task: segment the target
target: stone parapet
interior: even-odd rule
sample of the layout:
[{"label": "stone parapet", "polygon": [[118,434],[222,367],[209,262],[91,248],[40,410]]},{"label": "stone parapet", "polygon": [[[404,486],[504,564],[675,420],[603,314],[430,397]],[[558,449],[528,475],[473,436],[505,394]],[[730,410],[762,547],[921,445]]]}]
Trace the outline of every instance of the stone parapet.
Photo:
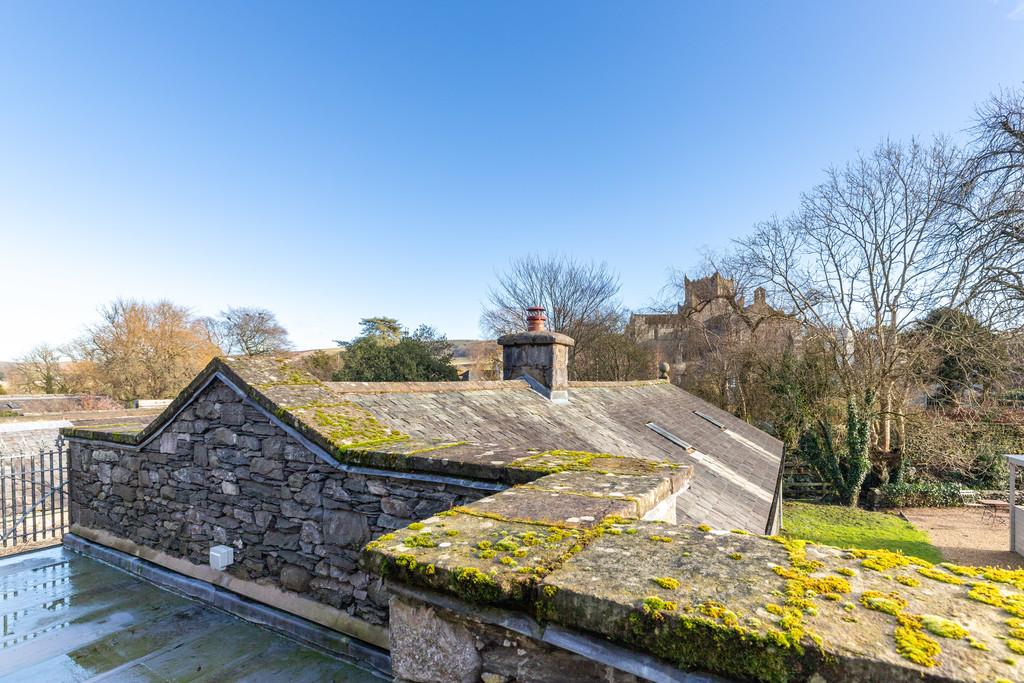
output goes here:
[{"label": "stone parapet", "polygon": [[[435,516],[369,543],[363,560],[368,568],[387,577],[394,593],[409,592],[391,607],[441,620],[453,634],[472,633],[476,656],[462,643],[464,657],[450,663],[463,678],[430,678],[422,668],[434,644],[411,626],[391,631],[391,649],[404,679],[415,681],[470,680],[503,681],[548,680],[577,655],[643,680],[698,680],[687,676],[718,675],[732,680],[785,681],[1011,681],[1024,679],[1024,571],[938,564],[882,550],[843,550],[795,540],[693,526],[675,526],[638,519],[642,511],[608,503],[604,494],[591,499],[590,474],[557,474],[558,498],[540,496],[549,477]],[[504,628],[545,674],[520,676],[503,664],[488,664],[486,653],[494,648],[494,628]],[[608,659],[606,645],[633,652],[636,660]],[[652,657],[679,675],[639,663]],[[477,605],[476,625],[472,610],[453,608],[453,604]],[[632,482],[610,489],[626,496]],[[547,636],[549,628],[560,632],[561,641]],[[551,651],[553,640],[563,644]]]}]

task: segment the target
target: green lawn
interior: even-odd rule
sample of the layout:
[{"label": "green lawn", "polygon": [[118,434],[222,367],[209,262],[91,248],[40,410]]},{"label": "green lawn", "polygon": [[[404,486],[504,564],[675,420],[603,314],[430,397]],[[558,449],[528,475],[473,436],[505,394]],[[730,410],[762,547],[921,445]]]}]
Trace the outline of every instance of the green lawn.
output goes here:
[{"label": "green lawn", "polygon": [[783,534],[788,537],[808,540],[823,544],[847,548],[882,549],[898,551],[937,563],[942,561],[941,554],[930,542],[927,534],[896,515],[874,512],[841,506],[786,502],[783,507]]}]

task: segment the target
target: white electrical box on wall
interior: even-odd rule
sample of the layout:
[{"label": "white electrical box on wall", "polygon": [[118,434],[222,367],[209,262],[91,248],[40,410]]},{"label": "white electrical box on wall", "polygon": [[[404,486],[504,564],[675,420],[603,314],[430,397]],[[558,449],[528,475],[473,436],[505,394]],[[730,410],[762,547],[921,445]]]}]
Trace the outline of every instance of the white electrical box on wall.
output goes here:
[{"label": "white electrical box on wall", "polygon": [[212,568],[218,570],[224,570],[234,562],[233,554],[233,548],[225,545],[217,545],[211,547],[209,553],[209,563]]}]

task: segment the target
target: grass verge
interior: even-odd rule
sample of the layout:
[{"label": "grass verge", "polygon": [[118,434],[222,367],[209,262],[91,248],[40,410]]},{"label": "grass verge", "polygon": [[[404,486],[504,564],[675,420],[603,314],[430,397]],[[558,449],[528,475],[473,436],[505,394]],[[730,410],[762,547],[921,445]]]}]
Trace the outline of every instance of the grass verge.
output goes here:
[{"label": "grass verge", "polygon": [[786,502],[783,507],[783,534],[788,537],[808,540],[818,543],[845,548],[882,549],[901,552],[937,563],[943,561],[940,552],[930,542],[928,534],[896,515],[869,511],[844,506]]}]

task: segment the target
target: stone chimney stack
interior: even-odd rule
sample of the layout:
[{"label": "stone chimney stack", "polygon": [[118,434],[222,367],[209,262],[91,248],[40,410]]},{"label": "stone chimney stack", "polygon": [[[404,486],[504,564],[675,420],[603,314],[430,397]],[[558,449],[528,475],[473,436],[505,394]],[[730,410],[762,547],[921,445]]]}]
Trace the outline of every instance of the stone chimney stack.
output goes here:
[{"label": "stone chimney stack", "polygon": [[574,340],[565,335],[545,330],[546,319],[543,307],[529,307],[527,319],[528,331],[501,336],[497,341],[503,348],[504,380],[524,378],[538,391],[556,403],[567,403],[569,399],[568,392],[568,364],[570,348],[574,346]]},{"label": "stone chimney stack", "polygon": [[757,287],[754,292],[754,300],[755,304],[766,305],[766,289],[763,287]]}]

